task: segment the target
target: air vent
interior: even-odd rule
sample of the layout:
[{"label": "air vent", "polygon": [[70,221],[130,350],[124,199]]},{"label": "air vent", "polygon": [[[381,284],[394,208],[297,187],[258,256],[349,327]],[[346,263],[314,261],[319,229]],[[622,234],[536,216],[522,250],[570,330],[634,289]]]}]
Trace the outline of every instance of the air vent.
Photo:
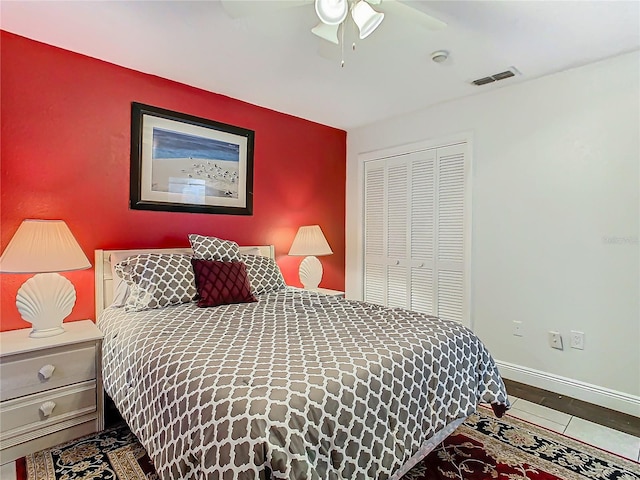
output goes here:
[{"label": "air vent", "polygon": [[477,86],[479,86],[502,80],[507,78],[514,77],[515,75],[521,73],[514,67],[509,68],[511,69],[498,73],[494,74],[490,76],[474,80],[471,83]]},{"label": "air vent", "polygon": [[478,86],[483,85],[494,82],[495,80],[494,78],[490,77],[483,77],[485,78],[478,79],[473,81],[472,83]]},{"label": "air vent", "polygon": [[493,74],[492,78],[497,81],[507,78],[515,76],[515,74],[511,71],[508,70],[494,75]]}]

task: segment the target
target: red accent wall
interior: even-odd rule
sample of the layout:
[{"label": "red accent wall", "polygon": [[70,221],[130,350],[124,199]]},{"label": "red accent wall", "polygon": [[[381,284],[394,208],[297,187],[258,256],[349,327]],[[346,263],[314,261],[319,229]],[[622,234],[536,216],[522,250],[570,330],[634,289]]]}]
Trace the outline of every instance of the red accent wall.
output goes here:
[{"label": "red accent wall", "polygon": [[[274,244],[278,262],[288,283],[299,286],[297,270],[301,257],[288,257],[287,253],[299,225],[320,224],[335,254],[321,258],[325,270],[322,286],[342,290],[344,286],[345,248],[346,132],[213,93],[111,64],[1,31],[1,101],[0,246],[3,250],[24,218],[65,219],[92,264],[95,249],[188,246],[188,233],[199,233],[233,240],[241,244]],[[244,216],[138,211],[129,209],[129,178],[131,105],[134,101],[255,130],[254,183],[254,215]],[[0,330],[30,327],[20,317],[15,305],[16,291],[30,275],[0,274]],[[94,268],[84,271],[64,273],[76,286],[77,302],[67,321],[94,317]]]}]

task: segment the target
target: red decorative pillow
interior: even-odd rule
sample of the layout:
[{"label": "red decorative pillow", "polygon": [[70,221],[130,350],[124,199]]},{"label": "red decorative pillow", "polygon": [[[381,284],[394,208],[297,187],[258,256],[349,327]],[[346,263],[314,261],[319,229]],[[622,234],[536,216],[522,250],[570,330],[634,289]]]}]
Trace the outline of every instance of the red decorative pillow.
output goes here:
[{"label": "red decorative pillow", "polygon": [[229,304],[256,302],[257,300],[251,292],[251,287],[246,272],[246,266],[241,262],[223,262],[208,260],[204,260],[192,258],[191,262],[194,269],[198,303],[198,307],[208,307]]}]

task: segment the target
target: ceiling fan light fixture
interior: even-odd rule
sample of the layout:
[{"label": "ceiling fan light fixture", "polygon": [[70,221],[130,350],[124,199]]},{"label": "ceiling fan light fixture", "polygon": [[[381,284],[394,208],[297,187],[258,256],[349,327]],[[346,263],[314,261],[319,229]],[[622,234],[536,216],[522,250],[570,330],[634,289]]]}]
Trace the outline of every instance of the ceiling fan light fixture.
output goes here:
[{"label": "ceiling fan light fixture", "polygon": [[380,25],[384,18],[384,13],[376,12],[365,0],[361,0],[356,3],[352,9],[351,14],[354,21],[358,27],[359,31],[359,38],[363,39],[369,36]]},{"label": "ceiling fan light fixture", "polygon": [[315,35],[335,44],[339,45],[338,34],[338,30],[340,25],[328,25],[324,23],[320,22],[311,30]]},{"label": "ceiling fan light fixture", "polygon": [[315,0],[315,8],[317,15],[321,22],[327,25],[338,25],[343,22],[347,15],[348,11],[348,0]]}]

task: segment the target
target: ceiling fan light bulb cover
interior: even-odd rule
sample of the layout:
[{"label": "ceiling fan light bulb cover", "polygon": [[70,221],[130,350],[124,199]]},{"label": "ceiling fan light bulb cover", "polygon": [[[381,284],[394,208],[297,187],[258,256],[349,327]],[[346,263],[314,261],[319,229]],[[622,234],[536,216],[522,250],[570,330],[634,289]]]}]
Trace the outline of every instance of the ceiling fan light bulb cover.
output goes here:
[{"label": "ceiling fan light bulb cover", "polygon": [[359,38],[363,39],[369,36],[382,22],[384,18],[384,13],[376,12],[365,0],[360,0],[354,6],[351,13],[354,21],[358,27],[359,31]]},{"label": "ceiling fan light bulb cover", "polygon": [[339,25],[328,25],[321,22],[312,29],[312,33],[319,37],[324,39],[335,44],[339,44],[338,33]]},{"label": "ceiling fan light bulb cover", "polygon": [[348,11],[348,4],[347,0],[315,0],[315,9],[318,17],[322,23],[329,25],[338,25],[343,22],[347,15]]}]

